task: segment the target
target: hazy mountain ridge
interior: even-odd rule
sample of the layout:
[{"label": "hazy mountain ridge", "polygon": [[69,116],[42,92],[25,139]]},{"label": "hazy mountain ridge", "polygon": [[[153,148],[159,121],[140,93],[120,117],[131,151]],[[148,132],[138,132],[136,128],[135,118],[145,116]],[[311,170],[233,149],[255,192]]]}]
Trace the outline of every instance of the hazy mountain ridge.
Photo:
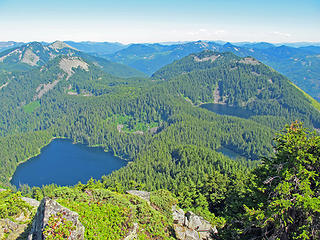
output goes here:
[{"label": "hazy mountain ridge", "polygon": [[124,44],[119,43],[103,42],[89,42],[91,41],[83,42],[66,41],[64,42],[68,44],[71,46],[76,48],[81,51],[88,53],[90,53],[100,55],[107,54],[111,54],[115,52],[125,48],[129,46]]},{"label": "hazy mountain ridge", "polygon": [[61,41],[57,41],[49,45],[43,45],[42,43],[36,42],[29,43],[13,49],[9,49],[4,51],[0,53],[0,69],[8,70],[21,69],[25,70],[30,69],[30,67],[42,66],[46,64],[51,60],[61,55],[76,56],[86,59],[94,63],[106,72],[116,76],[125,77],[141,77],[146,76],[137,70],[127,66],[109,61],[105,59],[89,55],[78,50]]},{"label": "hazy mountain ridge", "polygon": [[277,46],[267,43],[247,43],[242,46],[239,46],[228,43],[223,45],[213,42],[197,41],[199,42],[193,42],[175,45],[148,44],[144,45],[140,44],[132,45],[111,55],[103,56],[113,61],[126,64],[150,75],[162,67],[176,60],[195,52],[200,52],[204,50],[212,50],[220,52],[231,52],[242,57],[248,56],[252,56],[275,69],[286,76],[298,86],[315,98],[319,101],[320,97],[320,66],[319,47],[315,46],[305,46],[300,48],[296,48],[283,45]]},{"label": "hazy mountain ridge", "polygon": [[[7,85],[0,89],[0,146],[0,182],[7,185],[18,164],[40,153],[39,149],[60,137],[71,139],[76,143],[84,143],[90,146],[97,146],[133,162],[98,181],[91,180],[86,184],[80,183],[73,187],[58,187],[53,185],[30,189],[26,186],[21,188],[22,194],[38,199],[47,196],[60,200],[61,204],[79,213],[86,228],[85,233],[95,239],[97,235],[106,236],[116,229],[129,230],[134,223],[142,221],[136,233],[146,239],[173,239],[177,237],[170,229],[178,227],[172,221],[170,199],[167,192],[159,191],[151,206],[143,201],[141,206],[136,198],[128,198],[118,193],[112,193],[104,188],[122,193],[130,189],[143,189],[149,191],[168,189],[178,198],[180,206],[202,216],[217,228],[223,239],[231,239],[232,232],[240,228],[232,225],[232,221],[240,219],[242,229],[249,220],[242,220],[244,212],[243,205],[254,202],[245,194],[250,194],[251,168],[257,165],[256,158],[273,156],[272,141],[274,131],[294,120],[304,120],[306,125],[312,128],[320,122],[320,113],[313,107],[312,102],[285,77],[252,57],[241,57],[229,52],[205,51],[193,53],[162,68],[154,74],[152,79],[123,79],[114,77],[106,73],[94,62],[76,55],[59,55],[41,66],[34,66],[28,71],[0,72],[0,80]],[[254,113],[250,118],[219,115],[197,106],[205,101],[248,109]],[[235,161],[216,151],[223,146],[241,155]],[[53,47],[58,51],[64,45],[59,43]],[[119,224],[119,219],[124,219],[124,225]],[[198,239],[199,233],[195,232],[194,239]],[[158,211],[151,210],[154,205]]]},{"label": "hazy mountain ridge", "polygon": [[210,102],[246,108],[254,112],[258,115],[292,115],[299,116],[306,121],[309,115],[315,116],[311,121],[318,129],[320,126],[320,110],[317,105],[313,107],[311,101],[305,97],[301,91],[291,84],[288,79],[271,68],[251,57],[247,57],[241,58],[230,52],[223,53],[219,53],[207,50],[203,52],[189,55],[166,66],[157,71],[152,77],[154,80],[167,81],[171,89],[178,92],[196,104],[200,104],[203,102]]},{"label": "hazy mountain ridge", "polygon": [[0,52],[5,50],[8,49],[13,48],[24,45],[26,43],[22,42],[7,41],[5,42],[0,42]]},{"label": "hazy mountain ridge", "polygon": [[[66,41],[74,47],[85,52],[108,59],[112,61],[127,65],[133,68],[127,69],[128,73],[117,74],[122,77],[131,76],[142,76],[141,73],[135,72],[134,68],[146,74],[151,75],[162,67],[194,52],[200,52],[206,49],[222,52],[230,51],[240,56],[252,56],[270,66],[285,75],[299,87],[319,101],[320,99],[320,56],[320,47],[315,43],[296,43],[294,44],[286,43],[282,45],[263,42],[249,43],[251,42],[235,43],[225,43],[221,41],[215,42],[206,41],[188,42],[165,44],[158,43],[152,44],[137,44],[125,45],[117,43],[83,42],[78,42]],[[104,62],[101,58],[95,62],[99,62],[107,72],[116,75],[117,72],[121,71],[121,67],[109,62]],[[18,67],[23,70],[28,69],[30,65],[24,64],[17,65],[13,63],[7,63],[6,69],[17,69]],[[4,45],[9,46],[13,42],[3,42]],[[0,57],[4,54],[1,51]],[[0,63],[0,69],[3,68]]]}]

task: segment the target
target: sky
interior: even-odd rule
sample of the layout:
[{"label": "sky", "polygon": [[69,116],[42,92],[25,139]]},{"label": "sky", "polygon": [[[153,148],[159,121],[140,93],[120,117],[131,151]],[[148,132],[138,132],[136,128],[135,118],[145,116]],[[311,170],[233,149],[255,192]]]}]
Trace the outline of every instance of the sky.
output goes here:
[{"label": "sky", "polygon": [[256,42],[262,41],[269,42],[320,42],[320,0],[160,0],[85,0],[0,0],[0,41],[43,41],[50,42],[58,40],[134,43],[209,40],[220,40],[234,42],[241,42],[245,41]]}]

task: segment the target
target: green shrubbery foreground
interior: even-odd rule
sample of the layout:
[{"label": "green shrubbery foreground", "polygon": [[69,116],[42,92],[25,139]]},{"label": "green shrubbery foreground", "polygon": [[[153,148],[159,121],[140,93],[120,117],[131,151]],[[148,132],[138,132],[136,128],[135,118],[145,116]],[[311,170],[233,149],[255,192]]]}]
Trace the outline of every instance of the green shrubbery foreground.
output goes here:
[{"label": "green shrubbery foreground", "polygon": [[[231,182],[228,176],[213,172],[214,176],[202,179],[198,184],[206,187],[206,191],[211,191],[209,202],[205,194],[198,189],[195,193],[190,192],[182,192],[174,198],[168,190],[159,190],[151,192],[150,204],[138,197],[108,190],[102,181],[91,180],[86,184],[80,183],[73,187],[59,187],[52,185],[23,192],[27,195],[39,198],[46,196],[56,199],[61,205],[79,213],[80,220],[85,227],[85,238],[90,239],[120,239],[126,236],[136,223],[138,227],[138,239],[173,239],[172,228],[171,206],[179,200],[178,204],[186,209],[190,209],[201,214],[213,223],[220,227],[219,234],[216,238],[229,239],[320,239],[320,136],[316,133],[307,131],[300,123],[293,123],[275,137],[275,150],[274,157],[262,159],[262,163],[251,171],[243,181],[241,189],[230,189],[230,186],[225,186],[225,181]],[[2,191],[0,195],[0,217],[5,218],[19,215],[22,212],[29,209],[26,203],[20,200],[20,192]],[[69,234],[58,226],[57,230],[59,234]],[[58,220],[64,222],[57,217],[50,220],[53,224]],[[50,229],[46,229],[47,234],[57,234]],[[190,194],[196,194],[190,200]],[[138,183],[137,188],[144,186]],[[215,204],[216,209],[210,208]],[[212,189],[207,188],[212,185]]]}]

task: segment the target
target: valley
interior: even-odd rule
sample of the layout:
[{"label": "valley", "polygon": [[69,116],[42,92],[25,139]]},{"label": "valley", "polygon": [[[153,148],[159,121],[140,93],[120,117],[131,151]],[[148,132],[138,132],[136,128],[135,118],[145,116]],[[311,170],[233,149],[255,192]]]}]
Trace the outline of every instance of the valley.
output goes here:
[{"label": "valley", "polygon": [[[277,204],[277,198],[269,199],[269,193],[278,192],[277,187],[282,188],[283,181],[277,181],[275,185],[263,183],[280,172],[284,175],[298,169],[306,169],[311,174],[298,176],[304,181],[316,182],[319,158],[319,136],[308,132],[320,127],[320,111],[318,102],[291,82],[288,78],[253,56],[232,53],[230,44],[225,44],[223,49],[216,43],[197,42],[185,43],[186,47],[154,45],[125,46],[114,44],[112,48],[116,52],[111,62],[110,56],[84,53],[63,42],[55,42],[48,45],[36,41],[0,53],[1,60],[0,69],[7,69],[0,73],[0,144],[0,185],[12,191],[3,191],[3,199],[19,198],[19,194],[39,200],[50,198],[78,213],[85,228],[86,239],[113,239],[109,232],[122,239],[134,228],[139,239],[175,239],[181,226],[174,222],[172,207],[176,205],[184,211],[199,215],[217,229],[214,237],[218,239],[250,239],[254,235],[277,236],[276,230],[268,232],[268,228],[277,229],[276,222],[266,228],[259,218],[269,222],[274,210],[271,204]],[[314,185],[307,195],[315,204],[298,211],[300,215],[307,211],[312,218],[317,218],[317,200],[319,189]],[[146,191],[151,194],[150,200],[126,195],[127,190]],[[131,50],[137,58],[136,46],[145,60],[131,63],[126,60]],[[4,200],[8,209],[15,209],[17,205],[11,200]],[[163,50],[174,52],[179,49],[169,60]],[[20,210],[3,216],[19,217]],[[310,232],[319,225],[315,223],[307,225]],[[149,59],[163,59],[157,64],[149,63]],[[290,188],[295,189],[305,186],[295,186],[290,177]],[[287,157],[290,151],[295,153],[298,158]],[[82,47],[93,54],[87,43]],[[93,226],[98,215],[97,231]],[[303,145],[303,151],[297,151],[299,144]],[[16,202],[25,208],[30,209],[21,202]],[[155,47],[159,53],[153,56]],[[300,229],[292,226],[300,235]],[[281,215],[276,215],[276,219],[281,219]]]}]

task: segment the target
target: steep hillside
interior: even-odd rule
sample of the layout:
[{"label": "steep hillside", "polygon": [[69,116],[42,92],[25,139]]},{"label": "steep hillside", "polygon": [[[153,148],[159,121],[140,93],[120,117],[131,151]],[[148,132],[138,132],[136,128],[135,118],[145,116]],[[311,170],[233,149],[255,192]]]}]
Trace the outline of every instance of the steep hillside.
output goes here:
[{"label": "steep hillside", "polygon": [[223,44],[221,43],[197,41],[172,45],[150,44],[134,44],[125,49],[119,51],[113,54],[103,56],[108,59],[134,67],[147,74],[150,75],[162,67],[186,56],[192,53],[196,53],[205,50],[211,50],[219,52],[231,52],[241,57],[251,56],[272,67],[286,76],[299,87],[318,100],[320,99],[320,89],[319,80],[320,78],[319,47],[313,46],[297,48],[284,45],[282,46],[276,46],[265,42],[257,43],[234,44],[228,43]]},{"label": "steep hillside", "polygon": [[[74,142],[102,148],[129,161],[126,166],[97,181],[91,180],[85,185],[80,183],[73,187],[45,186],[41,189],[36,187],[19,186],[24,195],[40,199],[44,196],[54,197],[61,205],[76,211],[86,229],[86,236],[92,240],[98,232],[103,240],[111,235],[123,238],[136,226],[140,226],[136,232],[143,239],[168,239],[172,236],[172,218],[168,218],[169,200],[163,192],[154,195],[150,205],[134,197],[122,194],[129,189],[152,191],[163,189],[170,190],[178,200],[180,207],[203,217],[213,225],[226,232],[226,239],[233,239],[232,234],[241,235],[247,223],[244,206],[254,207],[258,197],[253,194],[251,169],[259,164],[259,159],[274,156],[272,141],[275,131],[295,120],[304,120],[307,127],[314,128],[319,124],[319,111],[314,108],[311,101],[285,77],[252,57],[241,58],[231,53],[218,53],[210,51],[204,51],[200,53],[192,54],[161,69],[150,79],[131,78],[127,79],[111,76],[90,60],[74,55],[59,55],[41,66],[34,66],[28,71],[1,72],[0,107],[0,184],[12,187],[9,181],[19,164],[40,153],[40,149],[47,145],[55,138],[67,138]],[[203,109],[198,104],[211,102],[217,105],[241,108],[251,112],[251,117],[222,115]],[[221,150],[233,151],[238,156],[231,159]],[[295,132],[299,127],[294,124],[288,128]],[[234,227],[234,221],[242,223]],[[318,153],[313,146],[309,149]]]},{"label": "steep hillside", "polygon": [[163,81],[167,81],[168,88],[186,97],[196,104],[206,103],[209,102],[248,109],[258,115],[264,115],[285,116],[310,121],[316,128],[320,127],[320,111],[314,107],[312,101],[308,98],[299,90],[291,84],[287,78],[252,57],[241,58],[231,53],[218,53],[210,51],[205,51],[198,54],[192,54],[161,69],[153,75],[153,79]]},{"label": "steep hillside", "polygon": [[143,77],[144,74],[130,67],[120,64],[111,62],[105,59],[96,57],[83,53],[76,49],[70,46],[63,42],[58,41],[46,46],[38,42],[33,42],[13,49],[9,49],[5,51],[0,53],[0,69],[7,70],[27,70],[33,67],[42,66],[47,64],[51,60],[57,57],[62,55],[75,56],[83,58],[93,62],[104,71],[113,75],[123,77]]},{"label": "steep hillside", "polygon": [[113,54],[104,56],[109,60],[125,64],[140,70],[141,71],[150,75],[163,66],[192,53],[196,52],[200,52],[205,49],[209,49],[214,50],[217,44],[211,42],[207,43],[208,42],[197,41],[199,42],[195,42],[180,44],[172,45],[150,44],[133,44],[128,47]]},{"label": "steep hillside", "polygon": [[320,71],[319,73],[320,66],[319,47],[306,47],[296,48],[283,45],[276,47],[274,46],[263,49],[254,45],[239,47],[229,43],[224,45],[220,49],[220,51],[229,51],[239,56],[245,57],[249,55],[272,67],[286,76],[297,85],[312,96],[318,100],[320,99]]},{"label": "steep hillside", "polygon": [[[144,79],[122,79],[111,75],[104,72],[100,66],[97,66],[96,62],[92,62],[85,58],[79,57],[74,55],[72,56],[60,55],[51,60],[45,65],[37,67],[33,67],[31,70],[22,72],[18,71],[8,72],[2,72],[0,75],[0,94],[1,118],[2,122],[0,123],[1,135],[6,135],[8,131],[13,131],[18,125],[23,129],[28,118],[28,114],[35,112],[41,105],[42,100],[48,95],[79,96],[87,96],[100,95],[104,93],[111,92],[112,86],[121,85],[128,85],[133,84],[138,81],[144,82]],[[19,124],[12,124],[16,121],[23,121]],[[11,114],[10,121],[7,117]]]},{"label": "steep hillside", "polygon": [[6,42],[0,42],[0,52],[4,51],[8,49],[18,47],[23,45],[26,43],[20,42],[8,41]]}]

